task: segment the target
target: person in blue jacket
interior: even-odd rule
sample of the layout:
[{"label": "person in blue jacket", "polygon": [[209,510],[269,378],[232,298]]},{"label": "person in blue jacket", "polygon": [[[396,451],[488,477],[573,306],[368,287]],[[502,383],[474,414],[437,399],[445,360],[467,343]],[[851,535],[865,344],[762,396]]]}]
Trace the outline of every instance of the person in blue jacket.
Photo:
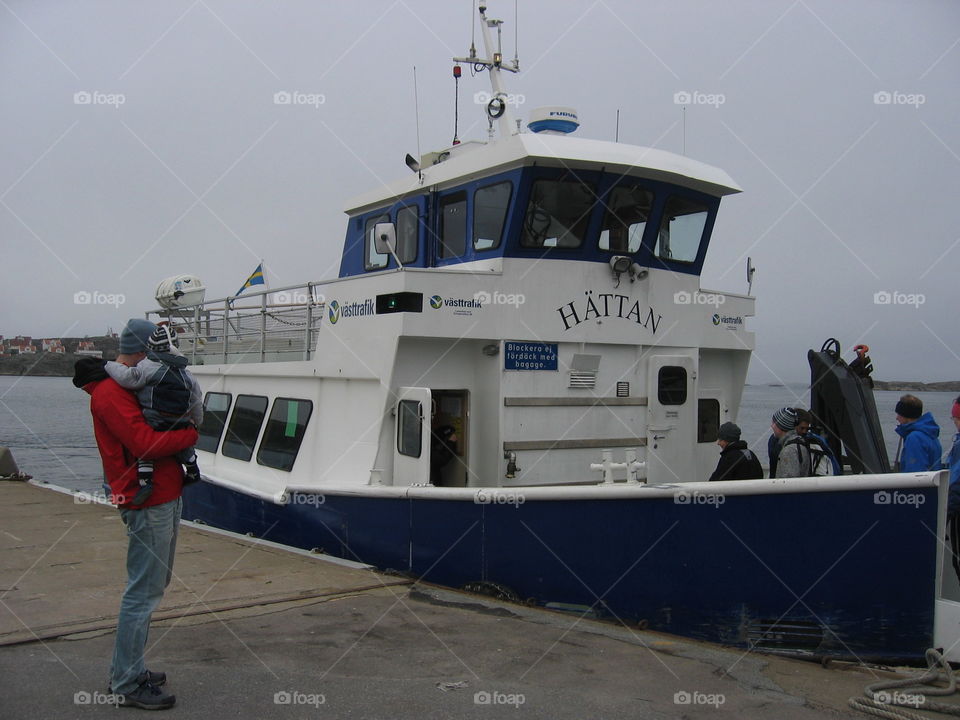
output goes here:
[{"label": "person in blue jacket", "polygon": [[942,450],[939,439],[939,427],[930,412],[923,413],[923,404],[919,398],[908,394],[901,397],[895,408],[897,424],[896,431],[901,437],[902,450],[898,452],[898,467],[900,472],[921,472],[941,469]]},{"label": "person in blue jacket", "polygon": [[948,515],[955,515],[960,513],[960,396],[953,403],[951,414],[952,419],[957,431],[954,437],[952,446],[947,457],[946,464],[950,472]]},{"label": "person in blue jacket", "polygon": [[953,566],[959,580],[960,578],[960,396],[952,404],[951,417],[957,430],[946,463],[950,473],[950,480],[948,496],[947,535],[951,550]]}]

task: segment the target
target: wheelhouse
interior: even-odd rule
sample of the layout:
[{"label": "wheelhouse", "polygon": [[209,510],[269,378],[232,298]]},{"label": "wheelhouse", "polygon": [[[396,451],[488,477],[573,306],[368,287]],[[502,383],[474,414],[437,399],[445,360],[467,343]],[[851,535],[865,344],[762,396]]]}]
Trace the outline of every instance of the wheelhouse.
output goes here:
[{"label": "wheelhouse", "polygon": [[402,266],[423,268],[442,267],[506,257],[573,260],[607,263],[615,256],[625,256],[640,266],[699,276],[705,258],[721,197],[677,184],[615,172],[573,168],[536,166],[513,170],[446,187],[420,188],[415,192],[350,215],[339,277],[348,277],[398,268],[396,260],[389,254],[377,252],[373,229],[380,223],[395,224],[398,257]]}]

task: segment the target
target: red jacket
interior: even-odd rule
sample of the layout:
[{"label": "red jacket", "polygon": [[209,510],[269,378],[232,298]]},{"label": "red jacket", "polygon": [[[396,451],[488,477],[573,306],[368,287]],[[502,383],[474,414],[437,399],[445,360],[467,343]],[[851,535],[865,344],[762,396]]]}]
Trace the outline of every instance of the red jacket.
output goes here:
[{"label": "red jacket", "polygon": [[[111,489],[111,502],[124,508],[137,508],[157,505],[177,499],[181,495],[183,475],[182,465],[171,455],[197,443],[198,433],[193,428],[160,432],[151,428],[145,419],[134,394],[122,388],[110,378],[86,384],[83,389],[91,395],[91,410],[95,435],[103,464],[105,478]],[[139,507],[129,504],[139,488],[137,477],[137,458],[154,460],[154,489],[148,501]]]}]

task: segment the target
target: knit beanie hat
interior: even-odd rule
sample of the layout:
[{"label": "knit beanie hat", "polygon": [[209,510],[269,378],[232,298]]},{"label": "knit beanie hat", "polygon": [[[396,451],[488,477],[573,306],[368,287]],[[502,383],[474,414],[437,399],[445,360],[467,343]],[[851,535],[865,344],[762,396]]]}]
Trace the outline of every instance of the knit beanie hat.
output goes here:
[{"label": "knit beanie hat", "polygon": [[177,346],[177,339],[171,334],[167,325],[160,325],[156,329],[149,338],[147,345],[149,350],[155,352],[170,352],[172,346]]},{"label": "knit beanie hat", "polygon": [[951,416],[953,418],[960,419],[960,396],[955,401],[952,407]]},{"label": "knit beanie hat", "polygon": [[741,428],[732,422],[725,422],[720,427],[718,431],[718,439],[730,442],[735,442],[739,440],[741,435]]},{"label": "knit beanie hat", "polygon": [[85,357],[78,360],[75,364],[75,370],[73,380],[74,387],[82,388],[88,383],[106,379],[108,376],[104,369],[104,360],[99,358],[91,357]]},{"label": "knit beanie hat", "polygon": [[134,354],[147,351],[148,347],[148,342],[152,333],[157,329],[153,323],[143,319],[134,318],[128,320],[119,337],[119,353],[124,354]]},{"label": "knit beanie hat", "polygon": [[909,403],[899,400],[895,407],[895,414],[910,420],[915,420],[921,417],[922,413],[922,406],[918,406],[913,403]]},{"label": "knit beanie hat", "polygon": [[773,422],[780,428],[785,431],[793,430],[796,426],[797,422],[797,415],[794,408],[789,407],[785,407],[776,411],[772,417]]}]

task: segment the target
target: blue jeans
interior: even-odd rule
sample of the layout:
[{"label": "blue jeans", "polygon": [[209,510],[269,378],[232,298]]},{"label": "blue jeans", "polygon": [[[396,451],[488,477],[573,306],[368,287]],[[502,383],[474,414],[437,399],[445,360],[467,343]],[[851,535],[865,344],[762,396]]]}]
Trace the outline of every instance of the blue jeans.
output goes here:
[{"label": "blue jeans", "polygon": [[138,510],[123,509],[119,512],[127,530],[128,540],[127,565],[127,584],[123,595],[118,619],[115,646],[110,675],[112,691],[119,694],[130,693],[138,687],[140,678],[146,671],[144,656],[152,614],[161,601],[171,578],[182,506],[182,499]]}]

